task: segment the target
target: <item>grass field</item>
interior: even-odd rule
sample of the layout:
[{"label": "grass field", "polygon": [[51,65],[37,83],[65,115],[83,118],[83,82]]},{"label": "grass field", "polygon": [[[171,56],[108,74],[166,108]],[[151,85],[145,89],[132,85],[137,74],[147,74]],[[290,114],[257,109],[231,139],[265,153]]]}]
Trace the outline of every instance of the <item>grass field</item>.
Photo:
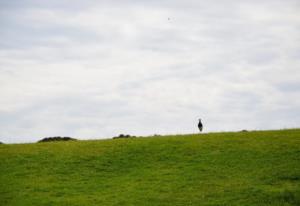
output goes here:
[{"label": "grass field", "polygon": [[142,138],[91,141],[56,142],[44,143],[0,145],[0,156],[1,160],[0,173],[0,206],[17,205],[24,206],[28,205],[43,206],[67,205],[74,206],[94,205],[107,206],[116,205],[125,206],[129,205],[140,206],[183,206],[194,205],[263,206],[268,205],[277,206],[300,205],[300,128],[290,130],[216,133],[193,135],[167,136]]}]

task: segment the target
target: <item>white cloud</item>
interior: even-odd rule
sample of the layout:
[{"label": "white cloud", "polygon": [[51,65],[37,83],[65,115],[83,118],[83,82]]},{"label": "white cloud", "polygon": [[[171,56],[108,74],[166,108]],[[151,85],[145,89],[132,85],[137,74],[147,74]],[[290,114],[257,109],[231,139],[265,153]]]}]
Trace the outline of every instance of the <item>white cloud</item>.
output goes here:
[{"label": "white cloud", "polygon": [[299,53],[300,33],[299,2],[292,0],[284,1],[210,1],[113,1],[91,1],[87,4],[80,1],[53,1],[46,3],[38,3],[26,0],[18,4],[1,2],[0,11],[1,37],[0,50],[0,142],[26,142],[35,141],[45,136],[64,135],[85,138],[97,137],[101,138],[126,133],[137,135],[147,135],[157,133],[188,133],[197,132],[196,128],[197,118],[202,117],[206,131],[283,128],[299,126],[300,120],[295,114],[300,112],[299,89],[300,70]]}]

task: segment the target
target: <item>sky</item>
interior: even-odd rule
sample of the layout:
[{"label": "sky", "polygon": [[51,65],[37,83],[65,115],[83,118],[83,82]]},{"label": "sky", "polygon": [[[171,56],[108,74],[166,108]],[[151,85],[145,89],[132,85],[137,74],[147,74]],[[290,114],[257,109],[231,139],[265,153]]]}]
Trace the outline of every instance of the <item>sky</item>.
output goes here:
[{"label": "sky", "polygon": [[109,138],[123,134],[142,136],[157,134],[175,134],[198,133],[197,123],[200,117],[204,125],[204,132],[280,129],[300,127],[300,0],[229,0],[223,1],[183,0],[130,0],[101,1],[97,0],[55,0],[47,1],[25,0],[0,1],[0,141],[6,143],[16,143],[35,142],[45,137],[58,136],[69,136],[79,139],[96,139]]}]

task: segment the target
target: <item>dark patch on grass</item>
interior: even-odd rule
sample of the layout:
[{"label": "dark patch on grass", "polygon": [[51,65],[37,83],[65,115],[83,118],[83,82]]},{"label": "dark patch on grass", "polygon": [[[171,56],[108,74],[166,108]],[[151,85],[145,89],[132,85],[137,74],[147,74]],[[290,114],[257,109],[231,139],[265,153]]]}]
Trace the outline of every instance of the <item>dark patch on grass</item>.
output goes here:
[{"label": "dark patch on grass", "polygon": [[57,136],[55,137],[49,137],[43,138],[43,139],[38,141],[39,143],[43,142],[47,142],[62,141],[75,141],[76,139],[69,137],[63,137]]},{"label": "dark patch on grass", "polygon": [[118,136],[112,138],[114,139],[127,138],[136,138],[136,136],[132,136],[128,134],[127,135],[121,134]]},{"label": "dark patch on grass", "polygon": [[277,199],[281,202],[289,203],[290,204],[295,206],[299,206],[300,204],[300,190],[294,191],[289,190],[285,190],[283,191],[278,194],[277,195]]},{"label": "dark patch on grass", "polygon": [[300,174],[294,174],[296,175],[282,176],[278,179],[282,180],[294,182],[295,181],[300,181]]}]

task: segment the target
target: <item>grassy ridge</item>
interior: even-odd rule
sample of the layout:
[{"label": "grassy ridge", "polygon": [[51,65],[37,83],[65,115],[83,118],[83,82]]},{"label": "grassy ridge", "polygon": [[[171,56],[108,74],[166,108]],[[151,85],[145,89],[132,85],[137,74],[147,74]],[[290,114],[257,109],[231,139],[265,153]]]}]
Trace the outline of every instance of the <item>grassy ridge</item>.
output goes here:
[{"label": "grassy ridge", "polygon": [[252,132],[224,133],[216,133],[196,135],[168,136],[161,137],[92,141],[84,141],[10,145],[0,145],[0,156],[1,160],[0,173],[0,205],[73,205],[159,205],[163,206],[212,205],[240,205],[247,206],[260,205],[300,205],[300,129],[288,130]]}]

